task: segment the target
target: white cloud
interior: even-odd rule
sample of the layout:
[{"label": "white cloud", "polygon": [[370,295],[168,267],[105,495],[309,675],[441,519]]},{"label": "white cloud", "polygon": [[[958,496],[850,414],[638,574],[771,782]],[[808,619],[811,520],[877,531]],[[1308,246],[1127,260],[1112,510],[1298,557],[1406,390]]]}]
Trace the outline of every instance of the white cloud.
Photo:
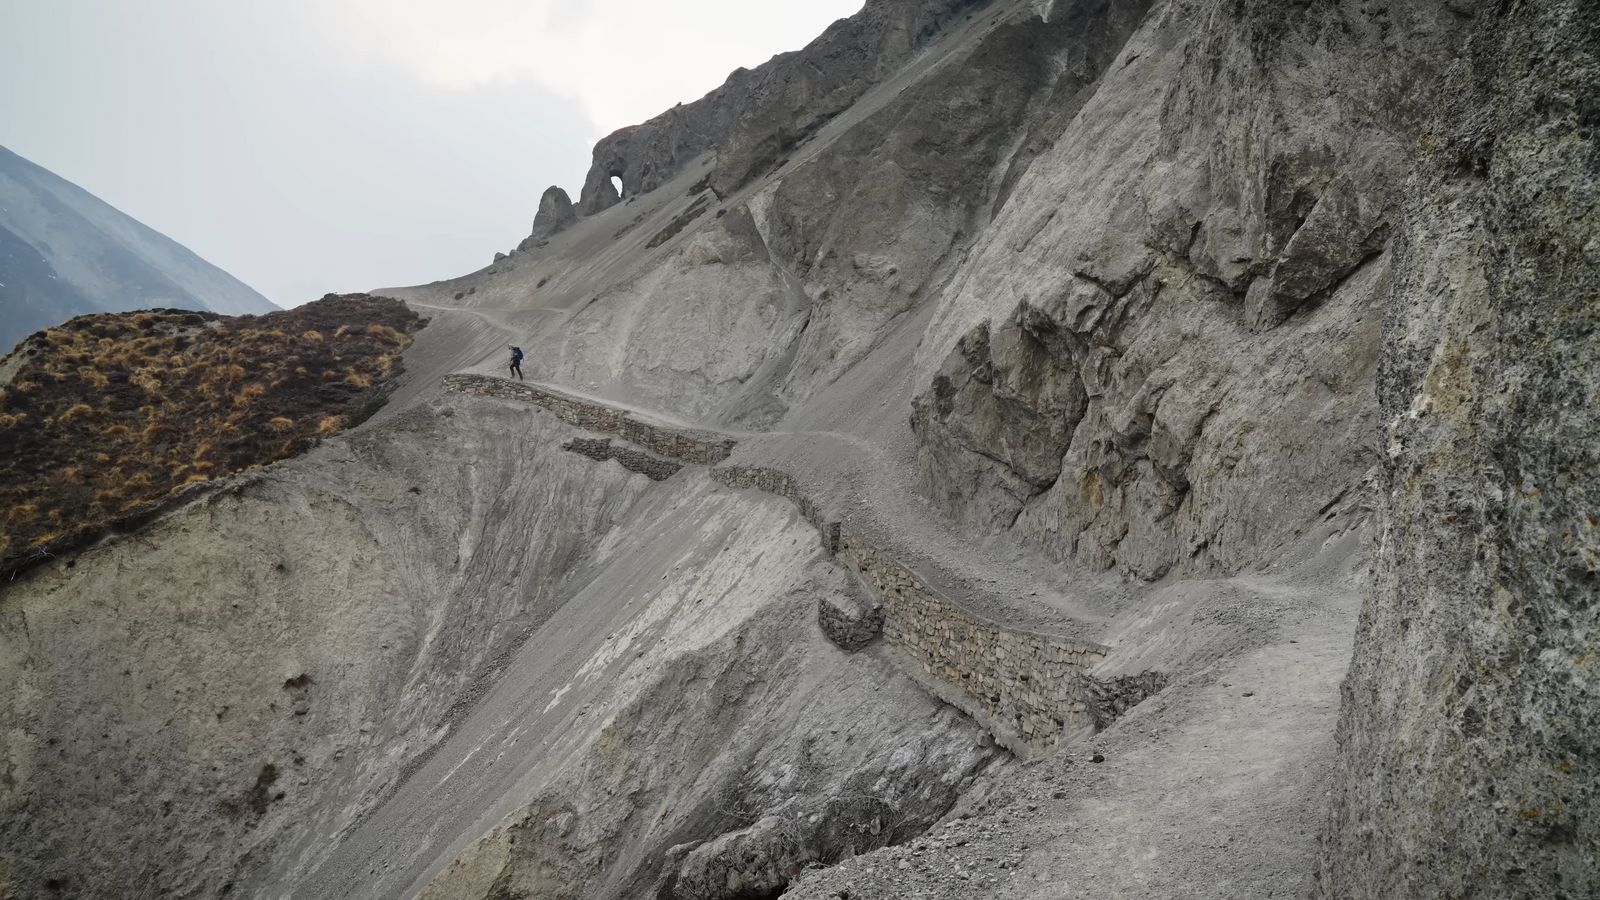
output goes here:
[{"label": "white cloud", "polygon": [[722,82],[736,66],[756,66],[776,53],[799,48],[835,19],[859,10],[862,0],[820,0],[805,4],[763,4],[740,0],[686,0],[672,4],[648,0],[372,0],[329,0],[303,12],[328,44],[328,53],[343,64],[396,70],[434,89],[452,91],[494,84],[530,82],[576,100],[604,132],[639,122],[680,102],[692,101]]}]

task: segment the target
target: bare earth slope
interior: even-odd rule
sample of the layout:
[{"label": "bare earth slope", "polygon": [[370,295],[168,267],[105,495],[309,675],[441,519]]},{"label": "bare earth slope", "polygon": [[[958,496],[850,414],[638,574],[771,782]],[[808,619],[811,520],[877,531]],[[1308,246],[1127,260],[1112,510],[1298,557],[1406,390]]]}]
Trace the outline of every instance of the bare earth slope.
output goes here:
[{"label": "bare earth slope", "polygon": [[[0,665],[15,690],[0,712],[0,884],[16,895],[511,898],[1013,897],[1587,896],[1596,867],[1586,645],[1596,563],[1577,478],[1592,468],[1582,401],[1592,386],[1594,123],[1593,33],[1578,3],[998,0],[970,3],[877,0],[800,53],[733,77],[718,94],[603,141],[579,204],[548,192],[529,240],[487,268],[444,283],[386,290],[427,316],[390,407],[366,426],[165,519],[151,532],[44,568],[0,592]],[[529,383],[500,381],[507,343],[527,348]],[[1518,117],[1512,98],[1538,82],[1542,125]]]}]

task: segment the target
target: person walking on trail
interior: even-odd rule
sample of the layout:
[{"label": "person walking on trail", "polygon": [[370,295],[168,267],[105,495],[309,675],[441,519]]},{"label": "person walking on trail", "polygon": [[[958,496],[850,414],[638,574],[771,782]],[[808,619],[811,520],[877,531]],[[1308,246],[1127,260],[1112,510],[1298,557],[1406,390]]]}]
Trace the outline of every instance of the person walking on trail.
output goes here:
[{"label": "person walking on trail", "polygon": [[523,374],[521,365],[524,355],[521,347],[511,346],[510,371],[515,374],[518,380],[523,380]]}]

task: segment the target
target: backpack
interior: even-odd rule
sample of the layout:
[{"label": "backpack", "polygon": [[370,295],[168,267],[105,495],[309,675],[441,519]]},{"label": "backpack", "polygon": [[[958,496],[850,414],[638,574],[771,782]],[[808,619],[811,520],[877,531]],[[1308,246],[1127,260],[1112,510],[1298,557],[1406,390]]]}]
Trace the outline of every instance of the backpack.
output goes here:
[{"label": "backpack", "polygon": [[520,362],[524,356],[522,349],[514,346],[511,348],[512,352],[512,362]]}]

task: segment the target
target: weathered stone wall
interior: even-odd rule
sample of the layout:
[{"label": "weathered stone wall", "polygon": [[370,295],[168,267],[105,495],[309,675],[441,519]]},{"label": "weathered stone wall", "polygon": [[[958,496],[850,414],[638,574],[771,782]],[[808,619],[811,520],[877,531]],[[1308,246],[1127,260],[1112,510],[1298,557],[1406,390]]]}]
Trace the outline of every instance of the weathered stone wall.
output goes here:
[{"label": "weathered stone wall", "polygon": [[574,438],[562,446],[564,450],[602,462],[615,460],[626,469],[646,476],[655,481],[663,481],[680,471],[683,465],[630,446],[614,444],[610,438]]},{"label": "weathered stone wall", "polygon": [[[849,565],[879,597],[882,634],[890,646],[910,663],[914,674],[929,687],[988,726],[1000,742],[1021,756],[1053,751],[1065,737],[1101,728],[1131,703],[1091,702],[1097,697],[1082,672],[1105,657],[1105,647],[1064,637],[1015,629],[979,617],[934,590],[903,565],[860,535],[843,531],[839,522],[828,517],[789,474],[765,467],[725,466],[712,469],[712,478],[730,487],[757,489],[787,498],[818,529],[825,549]],[[819,609],[819,621],[830,613]],[[1150,672],[1157,685],[1161,676]]]},{"label": "weathered stone wall", "polygon": [[1094,731],[1097,724],[1086,703],[1084,670],[1105,658],[1105,647],[1064,637],[1010,628],[975,615],[935,592],[910,570],[856,534],[842,533],[840,555],[882,596],[884,639],[912,662],[921,678],[960,692],[939,691],[953,702],[989,725],[1002,744],[1023,756],[1054,750],[1065,737]]},{"label": "weathered stone wall", "polygon": [[[1052,751],[1067,737],[1102,729],[1124,710],[1165,684],[1161,673],[1147,673],[1113,684],[1091,681],[1083,672],[1105,658],[1106,648],[1088,641],[1012,628],[977,615],[934,590],[908,568],[861,535],[844,531],[789,473],[767,467],[734,465],[711,468],[709,477],[730,488],[759,490],[788,499],[817,530],[825,552],[845,562],[877,596],[877,603],[859,616],[822,603],[818,612],[819,625],[839,646],[858,650],[880,633],[926,687],[985,724],[1003,746],[1024,757]],[[666,428],[637,420],[621,410],[581,400],[526,383],[475,375],[447,375],[447,388],[462,393],[537,403],[577,427],[618,435],[658,454],[616,445],[609,439],[575,438],[563,448],[600,461],[615,459],[629,469],[661,481],[680,470],[683,464],[709,464],[725,460],[736,442],[711,435]]]},{"label": "weathered stone wall", "polygon": [[782,471],[763,467],[739,466],[716,467],[710,474],[713,479],[726,486],[741,489],[756,489],[783,497],[793,503],[801,513],[818,531],[825,549],[831,555],[837,554],[840,548],[840,522],[830,521],[792,477]]},{"label": "weathered stone wall", "polygon": [[569,424],[592,431],[613,434],[660,455],[686,463],[708,465],[725,460],[736,445],[736,441],[693,431],[662,426],[643,421],[619,409],[579,399],[528,383],[481,375],[453,374],[444,378],[446,389],[460,393],[529,402],[544,407]]}]

